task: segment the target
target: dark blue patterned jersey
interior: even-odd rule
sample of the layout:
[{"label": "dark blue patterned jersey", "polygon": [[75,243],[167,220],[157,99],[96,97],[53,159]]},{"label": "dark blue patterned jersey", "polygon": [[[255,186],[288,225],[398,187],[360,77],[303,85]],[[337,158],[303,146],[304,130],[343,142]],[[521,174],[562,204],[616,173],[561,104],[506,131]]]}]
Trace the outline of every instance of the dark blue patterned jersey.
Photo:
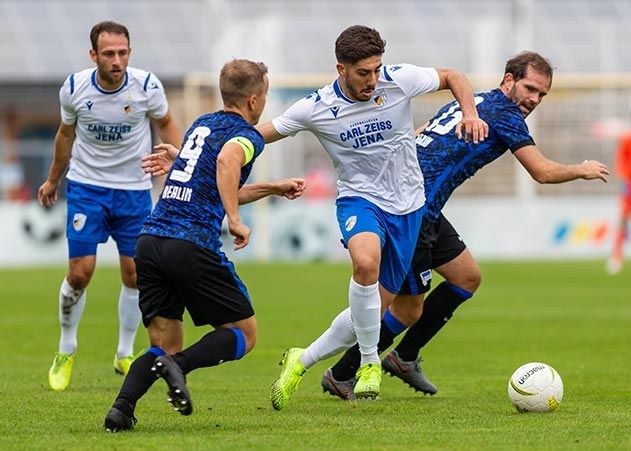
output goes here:
[{"label": "dark blue patterned jersey", "polygon": [[258,131],[237,113],[219,111],[199,117],[191,126],[186,133],[183,146],[170,171],[159,199],[140,233],[186,240],[215,251],[221,246],[221,226],[225,213],[217,187],[217,157],[223,146],[229,141],[238,143],[244,148],[247,163],[241,168],[239,188],[245,183],[251,171],[254,161],[264,148],[264,140]]},{"label": "dark blue patterned jersey", "polygon": [[432,222],[438,218],[441,210],[454,190],[481,168],[498,158],[507,150],[515,151],[525,146],[534,144],[526,123],[518,106],[513,102],[498,88],[490,91],[475,94],[474,98],[480,118],[489,125],[489,135],[484,141],[477,144],[458,139],[455,133],[455,126],[462,120],[462,113],[457,102],[450,103],[441,108],[429,122],[425,130],[416,139],[417,154],[424,178],[426,201],[423,207],[425,220]]}]

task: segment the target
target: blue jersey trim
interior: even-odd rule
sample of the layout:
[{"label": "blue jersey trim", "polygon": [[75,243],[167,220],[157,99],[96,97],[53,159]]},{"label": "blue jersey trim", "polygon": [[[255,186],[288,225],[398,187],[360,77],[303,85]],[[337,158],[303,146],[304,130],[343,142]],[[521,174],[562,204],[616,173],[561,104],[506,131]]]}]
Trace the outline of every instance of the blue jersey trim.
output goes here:
[{"label": "blue jersey trim", "polygon": [[145,92],[147,91],[147,87],[149,80],[151,76],[151,72],[150,74],[149,72],[145,80],[143,85],[143,89]]},{"label": "blue jersey trim", "polygon": [[235,334],[237,343],[236,344],[234,359],[238,360],[245,355],[246,347],[246,341],[244,333],[239,328],[233,327],[228,328]]},{"label": "blue jersey trim", "polygon": [[336,79],[333,85],[334,91],[335,92],[337,96],[350,103],[354,103],[354,102],[346,97],[342,91],[340,87],[337,79]]},{"label": "blue jersey trim", "polygon": [[75,82],[74,77],[75,73],[71,74],[69,79],[70,85],[70,92],[71,96],[74,92],[75,88]]},{"label": "blue jersey trim", "polygon": [[383,68],[383,74],[385,79],[389,81],[393,81],[392,77],[388,74],[387,70],[387,66],[384,65]]},{"label": "blue jersey trim", "polygon": [[120,87],[115,90],[111,91],[107,91],[98,86],[96,78],[97,70],[95,69],[92,74],[91,79],[92,85],[100,92],[104,94],[115,94],[119,92],[126,87],[126,86],[128,82],[128,74],[126,71],[125,75],[125,79],[124,82]]}]

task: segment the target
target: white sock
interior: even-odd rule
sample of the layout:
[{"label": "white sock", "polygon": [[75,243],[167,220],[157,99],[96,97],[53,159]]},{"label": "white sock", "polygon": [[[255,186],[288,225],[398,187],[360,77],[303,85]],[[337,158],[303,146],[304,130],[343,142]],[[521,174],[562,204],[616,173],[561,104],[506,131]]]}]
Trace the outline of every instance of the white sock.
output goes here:
[{"label": "white sock", "polygon": [[305,368],[308,369],[316,363],[325,359],[333,356],[353,346],[357,342],[349,307],[343,311],[332,321],[331,326],[306,349],[300,359]]},{"label": "white sock", "polygon": [[133,355],[134,343],[137,329],[141,319],[141,313],[139,307],[139,295],[137,289],[128,287],[123,285],[120,292],[118,308],[119,320],[119,337],[117,353],[117,358]]},{"label": "white sock", "polygon": [[372,285],[366,286],[359,285],[351,278],[349,289],[349,296],[350,310],[361,354],[361,365],[368,363],[380,363],[377,348],[379,339],[381,316],[380,312],[381,306],[381,301],[378,286],[378,282]]},{"label": "white sock", "polygon": [[59,291],[59,319],[61,327],[61,335],[59,345],[59,352],[67,354],[75,354],[77,347],[77,333],[78,327],[86,302],[86,289],[74,290],[68,283],[65,277]]}]

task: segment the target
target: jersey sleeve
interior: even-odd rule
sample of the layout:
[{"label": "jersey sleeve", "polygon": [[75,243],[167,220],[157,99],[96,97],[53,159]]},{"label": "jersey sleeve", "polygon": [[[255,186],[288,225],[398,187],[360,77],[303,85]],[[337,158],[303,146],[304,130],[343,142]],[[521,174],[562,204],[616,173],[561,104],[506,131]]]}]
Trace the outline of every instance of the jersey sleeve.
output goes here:
[{"label": "jersey sleeve", "polygon": [[316,94],[311,94],[308,96],[299,100],[287,109],[284,113],[272,120],[272,123],[277,132],[285,136],[293,136],[300,131],[306,130],[310,129],[311,123],[311,113],[313,109],[313,98]]},{"label": "jersey sleeve", "polygon": [[168,103],[163,86],[159,79],[153,73],[148,73],[143,85],[143,89],[146,91],[148,98],[148,112],[150,117],[154,119],[161,119],[168,113]]},{"label": "jersey sleeve", "polygon": [[535,144],[534,140],[530,134],[528,127],[524,119],[518,109],[512,110],[502,109],[493,120],[489,121],[485,119],[491,128],[496,132],[498,136],[504,143],[507,148],[514,152],[526,146]]},{"label": "jersey sleeve", "polygon": [[396,65],[387,65],[383,67],[383,75],[386,80],[395,82],[409,97],[414,97],[423,94],[433,92],[438,90],[440,81],[438,74],[435,68],[427,67],[421,67],[410,64],[398,64]]},{"label": "jersey sleeve", "polygon": [[71,101],[74,82],[74,74],[69,76],[61,87],[59,93],[60,108],[61,118],[62,122],[66,125],[72,125],[76,123],[77,119],[77,113]]}]

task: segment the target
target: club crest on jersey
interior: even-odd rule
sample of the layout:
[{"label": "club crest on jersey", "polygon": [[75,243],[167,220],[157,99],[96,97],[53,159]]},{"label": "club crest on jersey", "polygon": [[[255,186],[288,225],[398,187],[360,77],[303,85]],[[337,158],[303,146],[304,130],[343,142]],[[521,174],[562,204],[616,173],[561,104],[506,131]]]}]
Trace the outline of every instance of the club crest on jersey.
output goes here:
[{"label": "club crest on jersey", "polygon": [[87,218],[88,217],[84,214],[80,213],[75,213],[74,217],[73,218],[72,224],[75,231],[80,231],[84,228]]},{"label": "club crest on jersey", "polygon": [[93,102],[91,100],[87,100],[85,103],[89,111],[90,109],[91,111],[92,105],[93,107]]},{"label": "club crest on jersey", "polygon": [[381,106],[386,102],[387,98],[387,96],[385,90],[381,89],[375,91],[375,94],[373,98],[374,102],[378,105]]},{"label": "club crest on jersey", "polygon": [[357,216],[355,215],[348,218],[345,223],[345,230],[348,232],[352,230],[356,224],[357,220]]},{"label": "club crest on jersey", "polygon": [[340,107],[336,106],[334,107],[330,107],[330,110],[335,118],[337,118],[337,117]]}]

